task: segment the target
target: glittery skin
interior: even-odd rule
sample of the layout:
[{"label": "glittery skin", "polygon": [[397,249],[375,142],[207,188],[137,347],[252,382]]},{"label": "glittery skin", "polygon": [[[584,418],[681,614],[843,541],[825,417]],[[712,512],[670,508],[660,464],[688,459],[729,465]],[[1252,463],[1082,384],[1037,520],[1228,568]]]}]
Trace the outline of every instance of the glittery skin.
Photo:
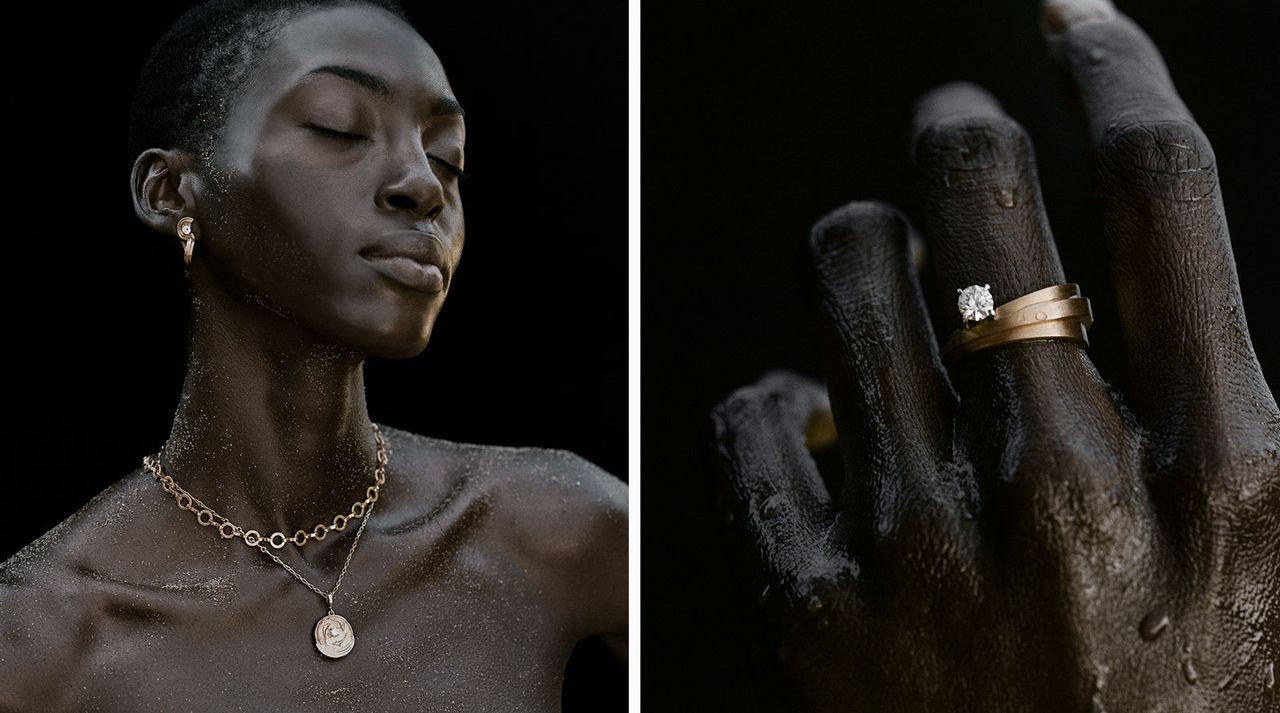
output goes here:
[{"label": "glittery skin", "polygon": [[[622,482],[569,451],[450,443],[381,425],[389,447],[388,481],[334,604],[358,632],[359,644],[339,661],[326,659],[314,649],[312,626],[325,612],[324,601],[259,552],[195,524],[141,467],[105,490],[71,517],[0,565],[0,606],[6,614],[0,633],[0,699],[20,710],[140,711],[185,710],[216,700],[222,710],[315,709],[336,704],[385,711],[558,710],[564,669],[574,645],[587,636],[626,629],[626,487]],[[329,587],[347,553],[354,527],[301,550],[287,546],[277,554],[310,580]]]},{"label": "glittery skin", "polygon": [[[624,656],[627,624],[627,488],[621,481],[570,451],[454,443],[379,424],[388,448],[387,478],[333,605],[357,631],[358,645],[342,659],[327,659],[314,647],[313,624],[328,611],[324,601],[260,551],[200,525],[140,465],[0,567],[0,709],[22,711],[332,710],[421,711],[557,711],[566,663],[576,642],[597,634]],[[179,151],[149,150],[136,160],[131,185],[136,212],[145,225],[175,244],[175,270],[182,265],[174,224],[190,214],[197,242],[188,276],[192,297],[186,378],[161,463],[177,482],[234,522],[264,533],[309,528],[347,510],[372,482],[374,447],[362,373],[366,357],[409,358],[424,351],[461,257],[465,228],[457,181],[430,156],[440,154],[459,164],[465,132],[460,115],[434,112],[454,96],[438,57],[414,30],[383,10],[351,5],[309,13],[285,24],[231,108],[215,152],[196,163]],[[424,230],[427,223],[443,254],[444,290],[432,293],[409,290],[377,273],[360,254],[391,231]],[[276,554],[320,588],[332,588],[358,529],[353,525],[299,549],[289,545]],[[356,64],[385,78],[395,98],[381,100],[342,76],[305,76],[312,66]],[[365,143],[341,143],[306,126],[310,122],[368,133]],[[429,393],[410,397],[442,410]]]},{"label": "glittery skin", "polygon": [[[885,200],[854,200],[821,217],[808,236],[825,384],[792,371],[774,371],[730,393],[712,412],[713,448],[725,516],[739,567],[740,617],[760,710],[896,713],[1063,711],[1280,712],[1274,665],[1280,657],[1280,409],[1260,367],[1245,318],[1213,149],[1177,93],[1152,40],[1133,21],[1095,0],[1046,4],[1050,48],[1083,111],[1105,240],[1092,255],[1109,262],[1115,289],[1104,296],[1115,307],[1125,363],[1116,380],[1106,379],[1081,345],[1057,339],[1005,344],[945,365],[937,348],[961,322],[952,296],[967,285],[989,283],[997,304],[1067,280],[1042,194],[1030,133],[1004,110],[994,94],[968,81],[935,86],[914,103],[908,150],[913,191],[911,216]],[[913,257],[911,233],[928,236],[931,271],[943,301],[928,299]],[[820,415],[835,424],[835,447],[818,453],[806,436]],[[1274,313],[1252,312],[1254,329],[1273,329]]]}]

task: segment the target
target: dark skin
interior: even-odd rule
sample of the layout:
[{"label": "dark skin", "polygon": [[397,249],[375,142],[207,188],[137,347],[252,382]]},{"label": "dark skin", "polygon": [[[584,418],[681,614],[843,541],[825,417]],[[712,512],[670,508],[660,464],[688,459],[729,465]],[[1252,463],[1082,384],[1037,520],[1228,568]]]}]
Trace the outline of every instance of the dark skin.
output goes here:
[{"label": "dark skin", "polygon": [[[254,710],[366,709],[391,711],[558,710],[565,666],[577,641],[597,635],[625,662],[627,629],[626,484],[570,451],[451,443],[379,424],[388,450],[386,481],[333,603],[356,633],[355,649],[342,659],[325,659],[314,647],[311,627],[327,612],[324,600],[259,551],[200,525],[140,466],[0,567],[0,607],[8,619],[0,640],[0,702],[5,710],[180,710],[217,700],[219,708]],[[194,298],[188,374],[162,464],[180,485],[247,530],[295,532],[347,512],[373,482],[376,448],[364,394],[363,361],[368,355],[404,359],[424,350],[461,255],[465,227],[455,168],[463,165],[464,123],[438,57],[414,29],[380,9],[358,6],[312,12],[289,22],[269,48],[254,78],[235,98],[209,174],[182,151],[151,149],[137,158],[131,180],[137,216],[177,246],[176,221],[192,215],[197,238],[189,276]],[[442,248],[443,290],[412,291],[375,272],[358,252],[392,229],[429,230]],[[330,591],[352,546],[360,519],[343,531],[274,552],[320,589]],[[352,66],[383,78],[392,92],[385,98],[344,77],[307,72],[324,64]]]},{"label": "dark skin", "polygon": [[[929,316],[918,282],[914,245],[923,240],[901,210],[882,202],[852,202],[817,222],[810,239],[821,316],[826,384],[779,370],[734,393],[712,414],[726,501],[753,574],[752,604],[763,620],[757,664],[772,678],[766,710],[865,711],[1270,711],[1280,707],[1280,412],[1255,357],[1244,315],[1212,149],[1174,89],[1157,50],[1139,27],[1107,5],[1045,7],[1046,37],[1085,114],[1116,292],[1091,299],[1114,299],[1121,315],[1129,377],[1124,385],[1108,383],[1076,343],[1045,340],[1006,344],[943,366]],[[916,104],[911,151],[923,211],[919,218],[945,296],[970,284],[991,284],[996,304],[1069,279],[1059,260],[1041,199],[1031,141],[990,94],[972,84],[954,83],[932,90]],[[831,488],[815,463],[814,452],[838,440],[843,480]],[[962,326],[954,304],[938,305],[952,330]]]}]

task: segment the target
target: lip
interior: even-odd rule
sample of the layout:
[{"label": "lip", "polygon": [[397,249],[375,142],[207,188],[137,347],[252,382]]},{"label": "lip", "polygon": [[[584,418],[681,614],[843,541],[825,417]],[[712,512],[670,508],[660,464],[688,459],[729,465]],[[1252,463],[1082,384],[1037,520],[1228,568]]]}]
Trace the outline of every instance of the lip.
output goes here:
[{"label": "lip", "polygon": [[359,254],[379,273],[404,287],[426,293],[440,293],[447,283],[449,272],[442,244],[433,233],[415,230],[402,230],[385,233],[377,242],[362,249]]}]

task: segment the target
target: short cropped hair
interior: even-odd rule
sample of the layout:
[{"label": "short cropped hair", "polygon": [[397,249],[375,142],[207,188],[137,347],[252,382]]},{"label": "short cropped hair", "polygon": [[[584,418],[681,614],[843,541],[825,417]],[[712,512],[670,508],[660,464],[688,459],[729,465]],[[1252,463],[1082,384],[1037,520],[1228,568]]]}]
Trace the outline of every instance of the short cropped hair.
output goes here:
[{"label": "short cropped hair", "polygon": [[153,46],[141,72],[131,103],[128,142],[130,163],[148,148],[186,151],[205,169],[213,169],[212,150],[225,124],[232,97],[250,77],[280,29],[299,16],[315,10],[352,5],[368,5],[386,10],[412,25],[398,0],[209,0],[194,7],[179,17]]}]

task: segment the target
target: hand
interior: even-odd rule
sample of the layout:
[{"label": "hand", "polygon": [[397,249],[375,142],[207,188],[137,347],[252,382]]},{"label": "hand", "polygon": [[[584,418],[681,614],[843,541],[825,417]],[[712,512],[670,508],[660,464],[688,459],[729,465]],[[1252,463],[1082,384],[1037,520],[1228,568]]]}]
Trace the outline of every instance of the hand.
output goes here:
[{"label": "hand", "polygon": [[[1090,298],[1116,300],[1129,376],[1122,390],[1102,379],[1082,346],[1063,340],[1022,341],[978,352],[944,368],[912,260],[915,229],[898,209],[880,202],[853,202],[818,221],[809,238],[820,302],[826,387],[796,374],[776,371],[730,395],[711,415],[727,504],[750,553],[770,668],[783,684],[770,710],[873,711],[1276,711],[1280,701],[1280,411],[1257,362],[1246,325],[1212,148],[1175,91],[1156,47],[1132,21],[1097,1],[1045,7],[1046,38],[1084,110],[1116,294]],[[916,105],[911,148],[922,213],[943,296],[971,284],[990,284],[997,304],[1050,285],[1068,282],[1049,231],[1029,138],[988,93],[971,84],[950,84],[931,91]],[[827,486],[809,450],[818,447],[824,419],[833,419],[843,463],[842,483]],[[954,304],[940,306],[950,330],[962,326]]]}]

